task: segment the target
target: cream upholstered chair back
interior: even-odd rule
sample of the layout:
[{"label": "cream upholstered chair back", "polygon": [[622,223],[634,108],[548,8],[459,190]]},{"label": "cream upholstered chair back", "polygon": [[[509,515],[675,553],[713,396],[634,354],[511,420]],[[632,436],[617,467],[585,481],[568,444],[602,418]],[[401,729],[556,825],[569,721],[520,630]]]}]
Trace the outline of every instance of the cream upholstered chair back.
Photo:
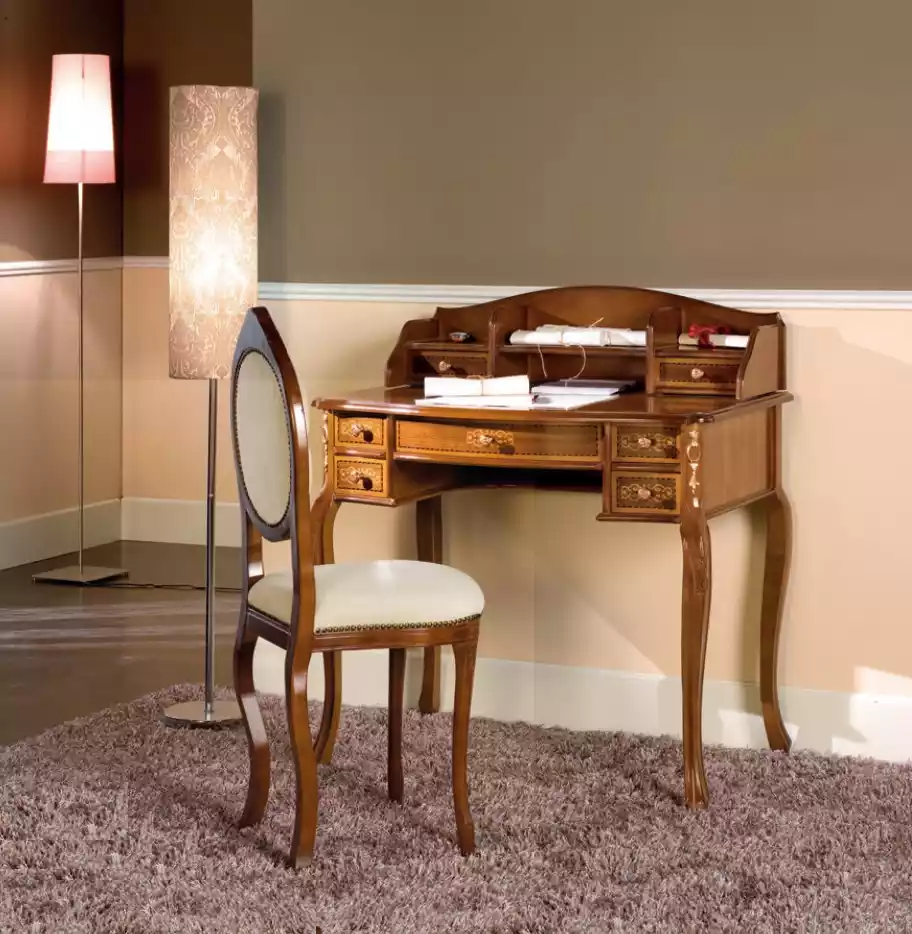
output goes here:
[{"label": "cream upholstered chair back", "polygon": [[267,310],[258,306],[249,310],[239,336],[232,369],[231,424],[239,497],[248,522],[267,540],[280,541],[291,537],[297,565],[312,566],[312,552],[309,533],[309,485],[306,420],[307,414],[299,383],[283,342]]}]

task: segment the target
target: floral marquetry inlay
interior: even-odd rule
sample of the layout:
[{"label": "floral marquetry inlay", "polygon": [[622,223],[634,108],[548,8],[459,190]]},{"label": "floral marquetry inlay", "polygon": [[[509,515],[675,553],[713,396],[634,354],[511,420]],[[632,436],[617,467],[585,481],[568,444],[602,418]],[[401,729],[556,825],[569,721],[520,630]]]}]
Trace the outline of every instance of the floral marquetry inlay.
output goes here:
[{"label": "floral marquetry inlay", "polygon": [[468,445],[480,447],[501,446],[514,444],[514,435],[512,431],[502,430],[493,430],[471,429],[467,431],[466,441]]},{"label": "floral marquetry inlay", "polygon": [[355,418],[337,418],[336,442],[340,444],[363,444],[382,445],[384,441],[384,423],[383,419],[359,417]]},{"label": "floral marquetry inlay", "polygon": [[339,459],[336,463],[336,486],[342,490],[358,490],[382,492],[384,488],[383,473],[383,464],[363,461],[343,461]]},{"label": "floral marquetry inlay", "polygon": [[617,428],[617,456],[624,459],[637,460],[660,459],[673,459],[677,457],[677,439],[675,435],[661,429],[622,428]]},{"label": "floral marquetry inlay", "polygon": [[639,507],[653,509],[674,509],[676,505],[677,486],[674,481],[665,481],[658,478],[627,478],[617,477],[616,481],[617,485],[617,500],[619,505],[627,509]]},{"label": "floral marquetry inlay", "polygon": [[688,442],[685,452],[688,463],[689,473],[687,484],[692,502],[692,506],[696,509],[700,509],[700,487],[699,468],[702,457],[702,451],[699,427],[692,425],[688,432]]}]

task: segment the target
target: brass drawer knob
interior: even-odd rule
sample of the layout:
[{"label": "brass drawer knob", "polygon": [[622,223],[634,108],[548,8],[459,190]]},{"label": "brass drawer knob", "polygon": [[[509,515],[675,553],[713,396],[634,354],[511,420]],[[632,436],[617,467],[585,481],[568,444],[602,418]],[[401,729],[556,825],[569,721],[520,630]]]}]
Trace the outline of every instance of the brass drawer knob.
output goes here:
[{"label": "brass drawer knob", "polygon": [[639,436],[637,439],[637,443],[639,447],[645,449],[651,447],[653,443],[653,440],[647,436]]},{"label": "brass drawer knob", "polygon": [[637,488],[637,494],[638,498],[642,500],[646,500],[650,499],[652,495],[652,491],[645,487],[641,486]]},{"label": "brass drawer knob", "polygon": [[449,362],[445,360],[441,360],[438,364],[438,372],[444,373],[450,370],[452,366]]},{"label": "brass drawer knob", "polygon": [[373,431],[359,423],[355,422],[350,424],[349,431],[353,438],[357,438],[361,437],[366,443],[373,443]]},{"label": "brass drawer knob", "polygon": [[691,378],[694,380],[699,380],[703,378],[705,374],[703,370],[695,366],[691,371]]},{"label": "brass drawer knob", "polygon": [[359,475],[356,480],[357,485],[362,489],[367,491],[371,490],[373,486],[373,482],[369,476],[363,475]]}]

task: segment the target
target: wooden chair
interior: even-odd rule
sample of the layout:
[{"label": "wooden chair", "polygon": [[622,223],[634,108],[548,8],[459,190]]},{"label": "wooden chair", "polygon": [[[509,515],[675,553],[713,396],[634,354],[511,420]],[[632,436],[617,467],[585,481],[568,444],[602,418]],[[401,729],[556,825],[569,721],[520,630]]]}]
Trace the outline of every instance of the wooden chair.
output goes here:
[{"label": "wooden chair", "polygon": [[[234,659],[235,687],[248,738],[251,776],[241,826],[257,824],[265,813],[270,783],[270,758],[267,738],[253,685],[254,646],[260,637],[286,650],[286,706],[296,777],[296,810],[289,862],[298,868],[312,859],[316,834],[318,803],[317,761],[309,723],[307,699],[308,669],[313,653],[376,648],[389,648],[388,795],[393,802],[403,802],[401,750],[405,653],[407,648],[452,644],[456,666],[452,761],[453,791],[459,848],[466,856],[474,851],[474,828],[468,803],[467,740],[479,624],[485,600],[477,583],[465,573],[439,564],[400,560],[314,565],[314,532],[311,528],[307,412],[296,375],[284,345],[266,308],[250,309],[239,337],[232,369],[231,424],[240,500],[244,515],[244,586]],[[291,542],[291,570],[265,574],[262,556],[262,539]]]}]

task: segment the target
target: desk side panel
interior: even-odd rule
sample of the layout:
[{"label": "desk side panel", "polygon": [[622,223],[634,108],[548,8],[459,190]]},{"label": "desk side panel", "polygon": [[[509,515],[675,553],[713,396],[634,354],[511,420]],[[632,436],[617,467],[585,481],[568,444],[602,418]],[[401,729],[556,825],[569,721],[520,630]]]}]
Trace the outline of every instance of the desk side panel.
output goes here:
[{"label": "desk side panel", "polygon": [[774,409],[750,412],[715,423],[710,423],[702,427],[703,449],[701,474],[704,493],[704,508],[709,513],[719,513],[760,496],[771,489],[773,484],[771,447],[774,438],[773,423]]}]

